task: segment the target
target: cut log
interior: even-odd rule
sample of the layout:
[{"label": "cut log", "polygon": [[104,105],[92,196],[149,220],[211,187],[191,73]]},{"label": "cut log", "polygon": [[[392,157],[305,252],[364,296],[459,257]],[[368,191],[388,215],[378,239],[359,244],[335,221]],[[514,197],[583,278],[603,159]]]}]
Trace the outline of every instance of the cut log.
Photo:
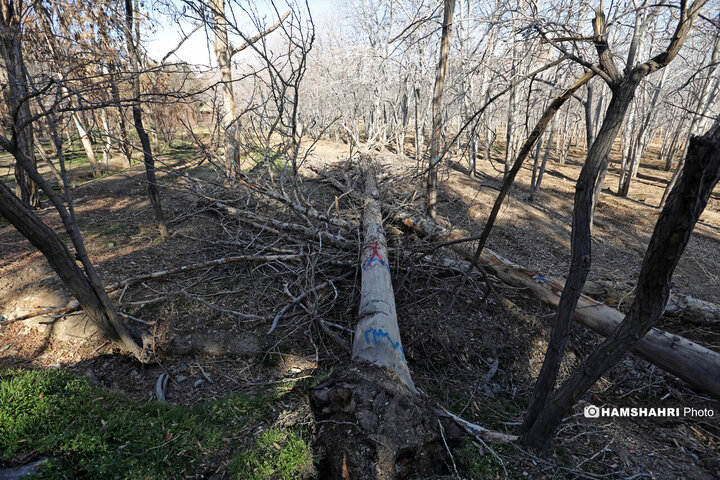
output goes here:
[{"label": "cut log", "polygon": [[720,305],[710,302],[695,298],[691,296],[675,293],[673,293],[666,307],[665,315],[671,318],[678,318],[686,322],[702,325],[716,325],[720,324]]},{"label": "cut log", "polygon": [[[365,178],[363,241],[361,256],[362,281],[360,304],[352,352],[352,365],[347,371],[335,373],[311,391],[310,404],[318,428],[317,447],[322,453],[319,470],[321,478],[382,479],[407,478],[425,478],[449,473],[447,466],[451,463],[448,452],[462,445],[462,439],[469,424],[445,413],[428,398],[417,391],[413,383],[401,343],[380,208],[374,176],[369,172]],[[512,441],[515,437],[488,431],[476,425],[472,435],[480,433],[491,441]]]},{"label": "cut log", "polygon": [[[720,400],[720,353],[707,348],[680,336],[653,328],[632,349],[633,353],[664,370],[676,376],[692,386],[709,394],[715,398]],[[485,248],[479,260],[480,264],[507,284],[524,288],[542,301],[554,306],[558,305],[563,286],[556,280],[537,272],[526,269]],[[623,320],[624,314],[585,295],[581,295],[574,316],[575,321],[604,336],[610,335]],[[391,212],[395,220],[409,228],[419,235],[433,241],[442,242],[458,240],[462,238],[459,234],[451,232],[424,216],[405,212]],[[447,245],[466,259],[471,261],[476,250],[471,242],[459,242]]]},{"label": "cut log", "polygon": [[[720,305],[676,292],[672,292],[664,313],[664,317],[681,320],[685,322],[708,326],[720,324]],[[594,298],[604,299],[605,303],[613,304],[621,302],[626,305],[630,305],[635,298],[634,285],[625,282],[596,280],[586,282],[584,291]]]},{"label": "cut log", "polygon": [[404,351],[401,342],[389,264],[387,246],[382,224],[380,205],[375,180],[373,174],[366,174],[365,179],[366,197],[364,203],[363,228],[363,247],[361,257],[362,278],[360,304],[353,346],[352,361],[365,361],[393,371],[411,390],[415,390],[405,358]]}]

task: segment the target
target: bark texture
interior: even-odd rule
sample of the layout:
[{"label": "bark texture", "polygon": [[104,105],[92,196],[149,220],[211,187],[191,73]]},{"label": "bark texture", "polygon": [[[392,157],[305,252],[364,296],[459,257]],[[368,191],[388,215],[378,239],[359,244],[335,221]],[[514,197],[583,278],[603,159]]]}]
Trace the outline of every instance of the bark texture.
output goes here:
[{"label": "bark texture", "polygon": [[411,379],[400,339],[381,214],[373,173],[365,176],[364,233],[361,261],[362,283],[359,316],[353,344],[352,365],[346,372],[334,375],[314,389],[309,398],[318,428],[317,447],[321,451],[320,478],[365,479],[427,478],[431,476],[448,473],[449,460],[447,450],[459,447],[464,432],[448,415],[440,415],[439,409],[425,396],[418,394]]},{"label": "bark texture", "polygon": [[436,213],[437,193],[437,166],[441,149],[442,133],[442,101],[450,44],[450,39],[455,0],[444,0],[444,15],[439,59],[436,72],[432,101],[433,127],[430,146],[428,179],[427,184],[427,213],[433,218]]},{"label": "bark texture", "polygon": [[[690,144],[683,173],[661,213],[652,236],[640,271],[635,301],[622,322],[584,361],[558,390],[552,394],[547,405],[524,437],[525,444],[536,447],[542,447],[547,443],[553,432],[570,409],[606,371],[622,359],[624,355],[646,335],[663,314],[670,295],[670,286],[673,272],[689,240],[694,227],[720,177],[720,121],[705,136],[692,138]],[[704,373],[717,377],[718,369]]]}]

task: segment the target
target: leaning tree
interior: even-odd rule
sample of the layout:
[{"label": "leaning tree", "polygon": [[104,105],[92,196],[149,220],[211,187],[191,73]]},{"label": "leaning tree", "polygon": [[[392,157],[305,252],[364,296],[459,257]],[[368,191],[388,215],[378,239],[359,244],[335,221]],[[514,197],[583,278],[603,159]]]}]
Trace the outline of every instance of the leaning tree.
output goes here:
[{"label": "leaning tree", "polygon": [[[678,54],[693,24],[707,0],[696,0],[690,5],[684,0],[680,4],[679,20],[667,47],[661,52],[644,62],[636,64],[637,43],[631,44],[624,73],[620,71],[609,45],[604,13],[598,10],[593,21],[593,32],[592,41],[596,50],[599,64],[595,65],[569,51],[565,50],[561,42],[549,37],[542,27],[537,27],[540,34],[571,58],[594,72],[607,83],[611,91],[611,96],[602,125],[587,155],[576,184],[571,237],[571,265],[551,329],[547,352],[522,427],[525,442],[534,446],[542,445],[547,441],[546,433],[553,430],[557,423],[558,404],[550,395],[556,382],[561,360],[569,334],[569,327],[591,265],[591,215],[595,185],[602,166],[623,123],[623,119],[641,82],[649,75],[667,66]],[[548,417],[549,411],[556,412]],[[615,354],[613,361],[618,360]]]}]

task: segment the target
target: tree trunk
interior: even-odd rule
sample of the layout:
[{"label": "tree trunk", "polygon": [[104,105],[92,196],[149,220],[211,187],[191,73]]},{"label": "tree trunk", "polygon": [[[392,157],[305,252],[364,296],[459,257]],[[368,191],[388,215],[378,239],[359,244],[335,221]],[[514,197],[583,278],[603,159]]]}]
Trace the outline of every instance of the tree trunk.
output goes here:
[{"label": "tree trunk", "polygon": [[613,59],[606,41],[605,21],[603,11],[598,9],[593,23],[595,44],[604,78],[611,85],[612,97],[601,128],[588,154],[577,181],[574,202],[571,242],[571,260],[570,269],[552,327],[547,352],[527,413],[521,428],[523,432],[529,432],[542,410],[548,408],[547,399],[554,387],[569,332],[569,327],[590,268],[591,260],[591,219],[594,188],[604,159],[609,155],[613,142],[621,127],[623,119],[633,99],[637,87],[648,74],[666,67],[679,52],[695,19],[707,0],[696,0],[689,6],[683,2],[679,23],[666,50],[640,65],[628,65],[625,75],[621,75]]},{"label": "tree trunk", "polygon": [[[82,145],[91,168],[92,177],[96,177],[102,174],[102,167],[98,166],[97,160],[92,146],[92,142],[80,117],[75,111],[71,115]],[[64,93],[68,94],[67,89]]]},{"label": "tree trunk", "polygon": [[128,169],[132,163],[132,148],[128,137],[124,111],[120,101],[120,97],[115,72],[116,71],[114,63],[110,62],[108,68],[111,94],[113,102],[117,105],[118,119],[118,127],[120,135],[120,149],[123,155],[124,161],[123,166]]},{"label": "tree trunk", "polygon": [[595,127],[593,113],[593,88],[592,84],[588,84],[587,88],[587,92],[586,101],[583,103],[585,115],[586,141],[587,149],[589,150],[594,140],[595,136]]},{"label": "tree trunk", "polygon": [[365,176],[365,195],[363,221],[363,244],[361,258],[362,280],[360,304],[352,351],[352,367],[346,372],[334,375],[314,389],[310,396],[311,407],[318,427],[318,450],[324,452],[320,464],[320,478],[369,479],[421,478],[447,473],[446,450],[443,444],[443,435],[451,448],[457,448],[462,433],[446,416],[441,417],[431,401],[417,392],[410,375],[400,338],[378,193],[373,173],[369,170]]},{"label": "tree trunk", "polygon": [[38,152],[41,158],[46,164],[50,169],[57,182],[62,193],[64,194],[64,189],[63,180],[61,175],[57,168],[52,162],[49,155],[40,141],[37,141],[36,144]]},{"label": "tree trunk", "polygon": [[631,140],[633,142],[633,146],[631,150],[630,161],[623,178],[621,175],[621,183],[619,191],[619,195],[623,197],[627,197],[632,180],[636,177],[639,167],[641,158],[647,144],[648,128],[652,118],[661,91],[667,76],[669,69],[664,69],[645,116],[641,121],[638,132],[635,138]]},{"label": "tree trunk", "polygon": [[553,126],[549,133],[543,156],[537,174],[533,169],[533,181],[531,185],[531,192],[528,198],[529,202],[534,202],[539,192],[547,162],[551,150],[552,144],[555,134],[555,129]]},{"label": "tree trunk", "polygon": [[415,140],[415,158],[419,165],[422,160],[422,153],[424,138],[421,137],[421,129],[419,115],[420,89],[416,86],[414,89],[414,118]]},{"label": "tree trunk", "polygon": [[437,189],[437,167],[442,139],[442,100],[450,43],[450,39],[455,0],[444,0],[444,14],[439,59],[437,67],[432,101],[433,127],[430,148],[427,188],[427,212],[432,217],[436,216]]},{"label": "tree trunk", "polygon": [[[4,82],[7,86],[5,93],[6,110],[9,124],[13,130],[13,134],[17,139],[17,146],[30,161],[32,168],[36,168],[36,162],[34,154],[34,138],[32,125],[28,125],[21,129],[17,126],[24,124],[30,116],[29,103],[26,99],[28,92],[26,69],[23,57],[21,41],[22,33],[21,16],[23,12],[22,2],[18,0],[3,0],[1,5],[0,20],[0,48],[2,52]],[[21,167],[16,163],[15,168],[16,192],[18,196],[24,203],[32,208],[40,207],[39,191],[37,186]]]},{"label": "tree trunk", "polygon": [[102,121],[105,139],[103,146],[103,161],[106,168],[110,169],[110,161],[112,145],[112,139],[110,129],[109,121],[108,108],[103,108],[102,113]]},{"label": "tree trunk", "polygon": [[210,5],[212,11],[213,25],[213,31],[215,36],[214,47],[216,58],[221,75],[223,98],[221,125],[224,136],[224,158],[226,173],[230,178],[234,176],[239,163],[239,151],[236,146],[235,103],[233,88],[231,57],[231,47],[228,37],[224,0],[211,0]]},{"label": "tree trunk", "polygon": [[626,79],[614,91],[602,126],[589,151],[580,173],[576,186],[573,214],[573,224],[571,238],[571,266],[552,326],[546,356],[522,427],[524,431],[528,430],[546,404],[547,398],[554,386],[567,339],[570,323],[590,268],[591,256],[590,218],[592,210],[594,188],[604,159],[608,156],[614,140],[622,124],[623,118],[633,98],[635,91],[643,76],[635,75]]},{"label": "tree trunk", "polygon": [[142,110],[140,102],[140,59],[132,32],[135,21],[134,17],[132,0],[125,0],[126,14],[125,34],[130,58],[132,74],[132,85],[134,101],[132,109],[135,128],[141,143],[148,187],[149,198],[153,207],[160,234],[163,240],[169,236],[161,204],[160,195],[156,179],[154,159],[149,138],[143,124]]},{"label": "tree trunk", "polygon": [[82,306],[84,311],[101,330],[107,339],[117,344],[122,348],[139,358],[143,358],[142,349],[142,342],[137,334],[131,333],[126,326],[121,323],[114,311],[107,309],[100,298],[76,263],[71,253],[53,230],[48,227],[25,205],[16,198],[7,188],[4,184],[0,183],[0,213],[12,223],[15,228],[37,248],[41,251],[51,266]]},{"label": "tree trunk", "polygon": [[[97,160],[92,145],[92,140],[85,126],[86,122],[84,122],[78,111],[71,111],[71,117],[78,133],[80,140],[91,168],[92,177],[96,177],[102,174],[102,167],[98,168]],[[39,15],[39,19],[44,31],[48,47],[58,66],[58,75],[61,81],[65,80],[60,63],[60,56],[57,51],[56,46],[53,42],[54,34],[50,22],[51,14],[41,6],[43,12]],[[69,90],[64,85],[61,89],[63,94],[70,99],[71,97]]]},{"label": "tree trunk", "polygon": [[604,183],[609,166],[610,159],[610,155],[608,153],[601,164],[599,173],[593,189],[592,203],[590,215],[590,225],[591,229],[593,228],[596,209],[599,202],[600,194],[601,196]]},{"label": "tree trunk", "polygon": [[551,397],[546,407],[525,435],[524,440],[529,446],[542,447],[547,443],[555,429],[570,409],[606,371],[622,359],[627,352],[642,339],[663,314],[670,294],[670,286],[673,272],[688,242],[695,224],[706,206],[711,193],[720,178],[720,119],[705,136],[691,138],[682,176],[670,195],[660,215],[649,244],[638,279],[636,298],[630,310],[618,328],[586,358],[570,377]]},{"label": "tree trunk", "polygon": [[404,352],[401,344],[387,252],[387,247],[383,230],[377,189],[373,175],[370,171],[365,177],[365,200],[363,220],[363,251],[361,257],[362,275],[361,298],[353,346],[352,360],[356,362],[365,361],[389,369],[401,379],[411,390],[415,390],[405,358]]}]

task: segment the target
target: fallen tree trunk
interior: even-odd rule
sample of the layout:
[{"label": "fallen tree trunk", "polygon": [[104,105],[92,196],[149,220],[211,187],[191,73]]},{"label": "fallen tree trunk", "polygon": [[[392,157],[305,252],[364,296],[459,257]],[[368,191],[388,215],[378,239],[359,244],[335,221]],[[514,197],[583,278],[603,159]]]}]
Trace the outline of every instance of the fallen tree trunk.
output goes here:
[{"label": "fallen tree trunk", "polygon": [[492,432],[449,415],[441,410],[428,398],[418,392],[413,383],[401,343],[380,208],[374,176],[369,172],[365,178],[365,192],[363,223],[363,244],[361,254],[362,284],[359,310],[352,351],[352,366],[347,371],[334,374],[311,391],[310,403],[318,429],[317,444],[323,454],[319,469],[321,478],[382,479],[407,478],[423,478],[448,473],[451,449],[459,447],[465,430],[489,441],[508,442],[516,438],[500,433]]},{"label": "fallen tree trunk", "polygon": [[665,315],[672,318],[678,318],[684,321],[701,325],[716,325],[720,324],[720,305],[699,299],[686,295],[673,293],[666,307]]},{"label": "fallen tree trunk", "polygon": [[[720,354],[703,346],[677,335],[653,328],[632,348],[632,352],[669,373],[678,377],[693,387],[708,393],[716,399],[720,399]],[[525,288],[543,302],[557,307],[563,287],[561,283],[538,272],[533,272],[515,264],[486,248],[479,259],[480,264],[507,284]],[[405,212],[392,212],[394,219],[412,230],[419,235],[432,241],[445,242],[465,259],[472,260],[475,252],[472,243],[460,242],[461,236],[453,233],[425,217]],[[576,321],[604,336],[610,335],[623,320],[624,314],[584,295],[580,295],[574,317]]]},{"label": "fallen tree trunk", "polygon": [[[707,326],[720,324],[720,305],[676,292],[672,292],[663,316],[669,318],[677,319],[687,322]],[[604,298],[604,302],[610,304],[619,303],[630,305],[635,297],[635,286],[626,282],[608,281],[597,281],[586,281],[585,289],[591,296]]]}]

